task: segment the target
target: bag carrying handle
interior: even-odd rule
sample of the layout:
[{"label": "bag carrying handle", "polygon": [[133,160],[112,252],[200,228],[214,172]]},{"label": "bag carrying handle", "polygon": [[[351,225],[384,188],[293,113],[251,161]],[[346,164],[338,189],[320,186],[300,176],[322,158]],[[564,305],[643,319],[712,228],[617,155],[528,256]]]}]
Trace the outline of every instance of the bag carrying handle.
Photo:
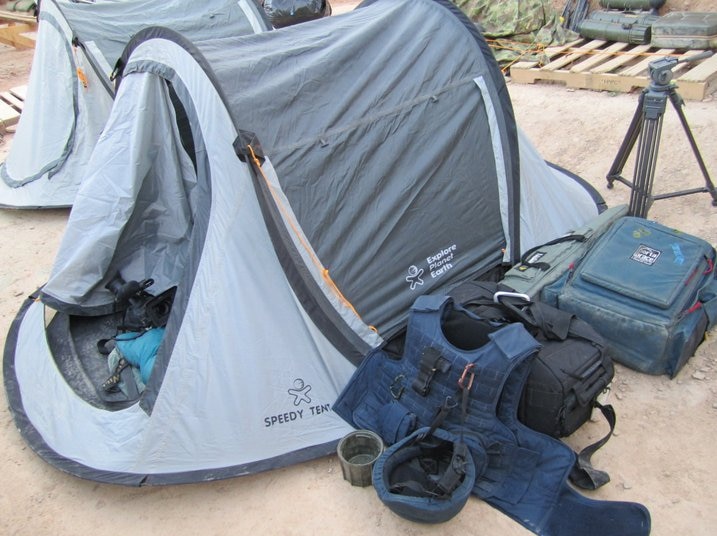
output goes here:
[{"label": "bag carrying handle", "polygon": [[[604,348],[604,340],[588,324],[579,322],[573,314],[552,307],[538,301],[533,302],[527,294],[506,290],[495,290],[499,288],[494,283],[484,282],[472,282],[471,286],[480,288],[486,296],[478,296],[468,297],[462,300],[457,299],[464,307],[472,305],[480,308],[476,313],[488,320],[518,321],[531,328],[539,330],[547,339],[558,340],[564,340],[571,336],[582,339]],[[493,299],[488,299],[487,295],[491,295]]]},{"label": "bag carrying handle", "polygon": [[544,262],[537,262],[533,263],[528,260],[531,256],[541,248],[564,242],[571,241],[583,242],[587,240],[586,236],[578,234],[573,234],[560,237],[543,244],[534,247],[527,250],[521,257],[520,261],[523,266],[546,271],[552,266],[548,263]]}]

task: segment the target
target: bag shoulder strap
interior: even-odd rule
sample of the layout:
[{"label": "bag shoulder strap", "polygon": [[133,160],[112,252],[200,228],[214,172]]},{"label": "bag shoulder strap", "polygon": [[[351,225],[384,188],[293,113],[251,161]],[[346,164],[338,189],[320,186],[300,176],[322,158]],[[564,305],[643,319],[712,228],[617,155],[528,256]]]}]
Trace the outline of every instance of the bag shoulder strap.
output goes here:
[{"label": "bag shoulder strap", "polygon": [[539,331],[546,339],[564,340],[571,336],[583,339],[602,347],[606,346],[604,340],[590,325],[571,314],[539,301],[531,301],[527,296],[512,292],[504,286],[494,282],[471,281],[462,284],[453,289],[450,294],[455,301],[468,308],[473,307],[478,315],[488,320],[523,323],[529,331]]},{"label": "bag shoulder strap", "polygon": [[603,438],[581,450],[578,454],[575,464],[572,469],[569,477],[572,483],[578,487],[588,490],[594,490],[604,485],[610,481],[609,473],[596,469],[592,465],[591,458],[593,454],[605,444],[613,434],[616,422],[616,414],[612,405],[603,405],[595,401],[595,406],[600,410],[610,426],[610,430]]}]

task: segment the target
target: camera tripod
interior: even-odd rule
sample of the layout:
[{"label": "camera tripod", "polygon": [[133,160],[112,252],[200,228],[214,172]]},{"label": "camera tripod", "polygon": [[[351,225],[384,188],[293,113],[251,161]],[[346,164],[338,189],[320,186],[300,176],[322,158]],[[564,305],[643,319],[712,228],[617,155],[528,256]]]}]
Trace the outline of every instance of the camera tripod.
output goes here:
[{"label": "camera tripod", "polygon": [[[628,214],[645,218],[654,200],[683,196],[698,193],[709,193],[712,198],[712,205],[717,207],[717,193],[683,111],[684,102],[677,92],[675,84],[671,83],[673,76],[672,68],[679,63],[694,61],[712,56],[711,50],[680,60],[674,58],[662,58],[649,63],[650,83],[640,95],[637,109],[614,161],[607,176],[608,188],[613,188],[615,181],[619,181],[631,188],[631,194]],[[652,195],[653,186],[663,120],[666,104],[669,99],[677,113],[705,181],[705,187],[689,189],[656,195]],[[634,146],[639,139],[633,179],[629,181],[622,176],[622,171]]]}]

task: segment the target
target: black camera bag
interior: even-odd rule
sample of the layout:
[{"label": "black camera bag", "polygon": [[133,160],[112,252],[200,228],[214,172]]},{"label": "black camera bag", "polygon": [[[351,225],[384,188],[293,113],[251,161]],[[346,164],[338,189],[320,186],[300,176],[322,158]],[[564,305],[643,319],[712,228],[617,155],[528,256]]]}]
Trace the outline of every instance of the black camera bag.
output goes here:
[{"label": "black camera bag", "polygon": [[542,348],[533,363],[520,403],[518,417],[520,421],[535,430],[557,438],[569,436],[590,418],[598,397],[607,387],[612,379],[614,371],[612,361],[606,355],[604,349],[583,339],[570,337],[562,341],[548,340],[541,340]]},{"label": "black camera bag", "polygon": [[586,489],[595,489],[610,480],[608,475],[592,468],[590,461],[591,455],[609,439],[615,424],[615,415],[612,406],[598,404],[597,397],[608,387],[614,375],[612,359],[607,355],[603,338],[587,323],[572,315],[541,302],[532,302],[527,297],[497,283],[472,281],[461,284],[450,293],[458,303],[484,318],[500,322],[521,322],[542,346],[532,365],[518,409],[518,419],[533,430],[558,438],[570,435],[589,419],[594,408],[600,409],[611,427],[607,436],[578,453],[578,470],[571,477],[574,483]]}]

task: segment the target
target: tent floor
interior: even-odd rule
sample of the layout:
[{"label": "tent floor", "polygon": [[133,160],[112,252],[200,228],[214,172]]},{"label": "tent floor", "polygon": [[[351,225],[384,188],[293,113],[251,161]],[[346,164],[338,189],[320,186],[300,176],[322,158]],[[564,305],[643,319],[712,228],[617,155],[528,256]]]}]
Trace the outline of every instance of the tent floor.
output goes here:
[{"label": "tent floor", "polygon": [[107,402],[98,395],[98,388],[110,375],[106,356],[99,352],[97,345],[101,339],[108,339],[117,333],[117,326],[122,318],[122,312],[98,317],[86,317],[74,316],[57,312],[46,329],[48,342],[56,363],[67,383],[80,397],[95,407],[112,411],[127,407],[133,401],[117,402]]}]

